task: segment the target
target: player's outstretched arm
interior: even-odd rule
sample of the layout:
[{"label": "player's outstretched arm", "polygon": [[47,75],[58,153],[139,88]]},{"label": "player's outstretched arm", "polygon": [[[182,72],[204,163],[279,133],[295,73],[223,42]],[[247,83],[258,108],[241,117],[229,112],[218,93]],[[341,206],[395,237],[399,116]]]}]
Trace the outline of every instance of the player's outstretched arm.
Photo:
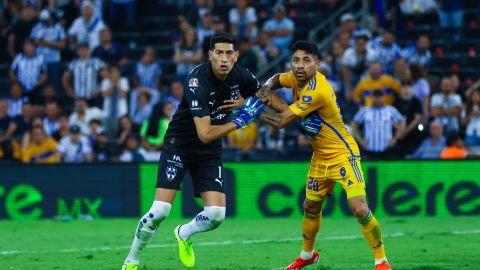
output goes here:
[{"label": "player's outstretched arm", "polygon": [[267,108],[266,112],[262,114],[258,117],[258,119],[267,124],[278,129],[284,128],[285,127],[295,122],[295,121],[300,118],[294,114],[291,110],[287,108],[287,109],[279,113],[275,111],[270,108]]}]

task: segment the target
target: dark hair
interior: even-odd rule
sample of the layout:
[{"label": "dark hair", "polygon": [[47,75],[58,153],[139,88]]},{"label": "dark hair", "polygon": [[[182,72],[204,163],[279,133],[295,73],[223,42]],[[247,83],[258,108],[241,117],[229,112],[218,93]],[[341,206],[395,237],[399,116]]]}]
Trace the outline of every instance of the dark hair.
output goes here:
[{"label": "dark hair", "polygon": [[301,50],[307,52],[305,53],[312,54],[315,58],[319,59],[320,58],[320,54],[318,50],[318,48],[314,43],[303,40],[298,40],[292,45],[291,49],[291,53],[294,54],[297,50]]},{"label": "dark hair", "polygon": [[421,78],[425,77],[425,74],[421,66],[417,64],[410,64],[409,67],[410,73],[413,80],[416,81],[420,79]]},{"label": "dark hair", "polygon": [[145,91],[141,91],[139,94],[139,98],[140,96],[144,96],[146,99],[148,103],[151,99],[151,95],[150,93]]},{"label": "dark hair", "polygon": [[409,79],[406,79],[401,81],[401,86],[410,86],[410,87],[414,85],[414,84],[413,80]]},{"label": "dark hair", "polygon": [[213,35],[210,39],[210,50],[212,50],[215,48],[215,44],[220,43],[225,43],[232,44],[234,48],[235,51],[238,50],[238,46],[237,41],[234,35],[227,33],[220,33]]},{"label": "dark hair", "polygon": [[474,105],[472,97],[474,93],[478,93],[480,96],[480,88],[476,88],[478,89],[473,90],[468,97],[467,101],[466,110],[466,114],[469,115],[473,110]]},{"label": "dark hair", "polygon": [[449,133],[451,134],[447,134],[447,137],[446,142],[447,146],[451,146],[460,139],[464,140],[463,139],[461,135],[462,134],[454,133]]},{"label": "dark hair", "polygon": [[11,89],[13,86],[17,86],[21,88],[23,91],[23,87],[21,83],[17,81],[13,81],[10,86]]}]

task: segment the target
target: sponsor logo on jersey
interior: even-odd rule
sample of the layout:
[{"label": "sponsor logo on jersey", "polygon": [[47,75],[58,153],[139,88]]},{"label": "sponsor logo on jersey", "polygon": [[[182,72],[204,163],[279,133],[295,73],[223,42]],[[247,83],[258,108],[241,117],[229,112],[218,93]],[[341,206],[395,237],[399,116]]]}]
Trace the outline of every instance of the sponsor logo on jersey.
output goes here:
[{"label": "sponsor logo on jersey", "polygon": [[173,181],[177,173],[177,169],[176,168],[172,166],[168,166],[166,169],[166,174],[168,181]]},{"label": "sponsor logo on jersey", "polygon": [[191,78],[189,81],[189,82],[188,86],[191,87],[198,87],[198,79],[196,78]]},{"label": "sponsor logo on jersey", "polygon": [[197,107],[198,105],[198,100],[193,100],[192,103],[191,107],[192,106],[193,107]]},{"label": "sponsor logo on jersey", "polygon": [[296,103],[295,104],[297,108],[298,108],[302,111],[306,111],[306,108],[302,107],[300,104]]},{"label": "sponsor logo on jersey", "polygon": [[[176,155],[175,156],[174,154],[172,159],[167,159],[167,163],[172,164],[174,164],[172,165],[180,168],[183,168],[183,164],[180,156]],[[171,167],[170,165],[169,167]]]}]

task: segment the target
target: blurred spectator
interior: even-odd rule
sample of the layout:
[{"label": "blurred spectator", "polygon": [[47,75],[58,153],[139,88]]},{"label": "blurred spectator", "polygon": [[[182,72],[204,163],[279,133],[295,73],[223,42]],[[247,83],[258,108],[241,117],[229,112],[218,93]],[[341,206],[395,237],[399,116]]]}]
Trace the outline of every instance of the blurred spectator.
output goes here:
[{"label": "blurred spectator", "polygon": [[33,42],[29,40],[25,40],[23,47],[24,52],[17,55],[13,61],[9,74],[12,81],[18,81],[22,85],[24,90],[24,94],[29,97],[30,101],[35,102],[38,100],[41,85],[46,81],[47,77],[45,62],[44,63],[43,58],[35,53],[35,46]]},{"label": "blurred spectator", "polygon": [[[100,71],[105,67],[104,62],[97,58],[90,56],[90,51],[86,43],[82,43],[77,46],[78,59],[71,61],[63,75],[62,83],[66,93],[71,98],[86,98],[92,105],[99,102],[95,102],[99,97],[101,92],[99,88],[98,80]],[[73,88],[71,81],[73,75]]]},{"label": "blurred spectator", "polygon": [[229,12],[230,33],[234,34],[238,37],[245,37],[252,40],[256,38],[257,34],[257,29],[256,25],[257,21],[257,17],[255,9],[249,5],[249,0],[236,0],[236,7],[231,8]]},{"label": "blurred spectator", "polygon": [[210,38],[215,34],[225,32],[226,27],[224,22],[220,16],[216,15],[213,18],[212,30],[213,30],[212,34],[209,35],[205,37],[202,43],[202,51],[204,55],[205,58],[208,58],[208,52],[210,49]]},{"label": "blurred spectator", "polygon": [[344,53],[342,57],[342,61],[343,71],[342,69],[343,78],[347,92],[346,99],[353,99],[353,91],[359,81],[366,71],[369,63],[373,61],[376,57],[373,51],[367,48],[368,37],[364,35],[356,37],[355,43],[355,47],[348,48]]},{"label": "blurred spectator", "polygon": [[145,121],[142,125],[141,129],[140,134],[142,138],[142,147],[149,152],[153,152],[158,153],[161,148],[163,144],[168,125],[172,118],[174,113],[172,103],[166,103],[164,104],[160,104],[155,107],[148,121]]},{"label": "blurred spectator", "polygon": [[115,42],[113,42],[111,29],[105,28],[100,31],[100,45],[96,47],[93,51],[92,56],[100,58],[104,62],[109,65],[117,65],[123,68],[128,64],[128,60],[125,51]]},{"label": "blurred spectator", "polygon": [[278,49],[274,46],[272,44],[268,33],[264,31],[261,31],[258,38],[257,43],[253,47],[259,57],[259,67],[261,68],[268,64],[269,63],[279,55],[279,53]]},{"label": "blurred spectator", "polygon": [[243,153],[247,153],[251,150],[257,148],[257,142],[259,135],[257,123],[253,122],[244,128],[235,130],[236,131],[231,132],[227,135],[228,143],[229,148],[241,149]]},{"label": "blurred spectator", "polygon": [[353,47],[355,43],[355,39],[356,37],[362,35],[366,35],[369,39],[371,38],[371,34],[368,30],[361,28],[363,27],[358,26],[352,13],[346,13],[341,16],[340,21],[342,25],[341,26],[341,33],[344,33],[348,35],[346,35],[341,38],[346,39],[344,42],[348,41],[349,46],[345,48],[347,48],[351,46]]},{"label": "blurred spectator", "polygon": [[125,149],[119,157],[120,161],[125,162],[141,162],[145,161],[145,156],[144,158],[145,150],[139,147],[140,143],[138,138],[133,135],[129,135],[126,141],[126,147]]},{"label": "blurred spectator", "polygon": [[182,82],[177,80],[178,81],[173,81],[170,85],[170,95],[168,96],[164,99],[164,103],[172,103],[173,108],[172,109],[175,113],[177,109],[179,104],[182,99],[184,91],[184,86]]},{"label": "blurred spectator", "polygon": [[22,156],[22,163],[39,163],[43,164],[50,163],[59,163],[59,156],[57,152],[57,142],[46,134],[42,127],[34,126],[32,129],[32,139]]},{"label": "blurred spectator", "polygon": [[406,120],[406,128],[401,135],[399,152],[405,154],[409,154],[413,152],[420,144],[422,139],[422,135],[418,128],[422,121],[422,109],[421,102],[417,98],[413,96],[413,83],[410,81],[406,81],[402,83],[400,94],[398,98],[396,98],[393,106],[400,112]]},{"label": "blurred spectator", "polygon": [[430,93],[430,86],[426,78],[424,70],[419,65],[415,64],[410,64],[409,66],[410,76],[414,83],[413,88],[413,96],[417,98],[421,102],[422,106],[422,112],[425,123],[428,118],[429,113]]},{"label": "blurred spectator", "polygon": [[465,0],[442,0],[438,2],[440,2],[440,6],[438,16],[439,14],[440,27],[447,27],[462,28],[463,24],[464,12],[464,8]]},{"label": "blurred spectator", "polygon": [[393,105],[396,96],[400,95],[400,84],[394,80],[392,76],[385,74],[383,74],[381,65],[379,61],[374,61],[369,64],[368,73],[368,77],[360,81],[355,88],[354,92],[356,104],[361,104],[364,106],[368,106],[372,105],[372,96],[373,92],[379,90],[383,92],[384,96],[384,101],[386,105]]},{"label": "blurred spectator", "polygon": [[[332,42],[330,56],[327,56],[327,62],[329,62],[332,70],[332,74],[330,75],[334,76],[336,81],[337,81],[339,89],[344,89],[343,84],[343,80],[341,80],[342,70],[343,69],[342,64],[342,58],[344,51],[339,41],[337,40]],[[342,93],[340,94],[344,95],[347,93]]]},{"label": "blurred spectator", "polygon": [[89,130],[88,137],[89,141],[92,146],[95,144],[95,139],[97,136],[97,132],[100,131],[104,131],[104,129],[102,126],[102,121],[98,119],[93,119],[89,121],[88,126]]},{"label": "blurred spectator", "polygon": [[186,13],[186,17],[190,25],[197,26],[201,24],[201,20],[202,16],[212,10],[214,6],[213,4],[214,4],[212,0],[196,0],[192,1],[190,0],[189,3]]},{"label": "blurred spectator", "polygon": [[[53,17],[61,24],[65,27],[67,24],[67,22],[65,16],[65,12],[61,9],[58,6],[57,2],[61,2],[63,1],[52,0],[48,0],[46,5],[44,6],[46,10],[48,10]],[[69,20],[68,24],[70,22]]]},{"label": "blurred spectator", "polygon": [[58,130],[57,130],[50,136],[58,142],[64,137],[71,133],[70,132],[69,119],[67,115],[66,115],[63,114],[58,117]]},{"label": "blurred spectator", "polygon": [[94,17],[94,8],[92,4],[88,1],[84,1],[82,5],[81,12],[81,16],[76,19],[73,23],[68,30],[68,34],[70,43],[72,45],[72,49],[76,47],[77,45],[82,43],[87,44],[90,50],[94,50],[98,46],[100,45],[100,32],[107,27],[101,18],[102,17]]},{"label": "blurred spectator", "polygon": [[22,96],[22,86],[21,84],[17,82],[13,82],[10,87],[10,95],[7,100],[8,100],[8,115],[13,118],[19,115],[21,115],[22,109],[22,105],[27,102],[29,102],[29,101],[28,97]]},{"label": "blurred spectator", "polygon": [[451,79],[448,77],[444,77],[441,82],[441,93],[437,93],[432,96],[431,105],[431,114],[440,122],[444,125],[444,130],[446,134],[454,133],[458,132],[460,127],[458,117],[460,116],[462,105],[461,97],[458,94],[454,93],[453,85]]},{"label": "blurred spectator", "polygon": [[128,115],[125,115],[120,118],[119,123],[119,129],[117,133],[116,140],[117,145],[122,148],[125,147],[126,142],[128,137],[132,134],[136,133],[132,121]]},{"label": "blurred spectator", "polygon": [[[405,129],[405,120],[401,114],[393,107],[385,104],[384,97],[384,92],[380,90],[373,91],[372,106],[368,106],[361,109],[355,116],[351,124],[354,136],[361,147],[365,149],[367,156],[373,158],[378,157],[393,156],[396,151],[392,151],[403,133]],[[361,134],[359,126],[363,124],[363,135]],[[395,127],[395,135],[392,134]]]},{"label": "blurred spectator", "polygon": [[239,43],[239,52],[240,54],[237,60],[237,64],[238,64],[248,69],[254,74],[256,74],[258,70],[258,66],[259,62],[258,56],[254,49],[252,49],[251,44],[249,39],[245,37],[241,37]]},{"label": "blurred spectator", "polygon": [[81,134],[81,130],[79,126],[74,125],[69,128],[70,132],[69,135],[63,137],[60,141],[57,150],[59,152],[61,161],[68,163],[75,163],[90,162],[93,160],[91,147],[86,137]]},{"label": "blurred spectator", "polygon": [[[45,112],[46,116],[43,119],[43,129],[48,136],[52,136],[60,127],[59,119],[60,117],[60,109],[57,102],[51,102],[46,105],[46,108]],[[67,127],[68,125],[68,119],[67,121]]]},{"label": "blurred spectator", "polygon": [[206,38],[213,35],[214,33],[213,24],[213,20],[214,16],[211,12],[207,12],[202,16],[201,23],[197,28],[197,32],[199,43],[199,44],[203,44],[204,43]]},{"label": "blurred spectator", "polygon": [[64,105],[65,103],[60,101],[59,97],[58,99],[57,91],[54,85],[49,84],[44,87],[36,103],[37,106],[45,108],[47,104],[51,102],[55,102],[59,105]]},{"label": "blurred spectator", "polygon": [[75,101],[74,112],[70,115],[68,123],[69,127],[75,125],[80,127],[81,133],[84,135],[90,135],[89,123],[94,119],[103,119],[104,115],[103,111],[96,107],[89,108],[88,104],[86,99],[82,98],[77,98]]},{"label": "blurred spectator", "polygon": [[61,88],[60,82],[61,78],[61,50],[66,47],[66,38],[65,31],[62,25],[54,21],[54,19],[48,10],[43,10],[39,15],[40,22],[33,27],[31,37],[35,42],[37,46],[37,52],[44,60],[47,65],[48,75],[48,81],[56,86],[57,90]]},{"label": "blurred spectator", "polygon": [[118,146],[114,143],[109,143],[106,130],[101,127],[99,127],[95,137],[93,146],[94,158],[95,162],[110,162],[117,161],[119,152]]},{"label": "blurred spectator", "polygon": [[285,129],[280,129],[280,130],[270,126],[266,125],[260,125],[258,129],[258,141],[257,145],[262,148],[268,150],[272,150],[281,151],[283,148],[284,143]]},{"label": "blurred spectator", "polygon": [[402,13],[410,15],[416,15],[430,13],[434,13],[437,9],[438,8],[436,3],[435,0],[401,0],[400,3],[400,8]]},{"label": "blurred spectator", "polygon": [[21,114],[15,117],[14,119],[16,126],[16,128],[14,136],[18,138],[21,138],[27,131],[31,129],[34,115],[33,112],[33,107],[31,103],[27,102],[22,104]]},{"label": "blurred spectator", "polygon": [[8,52],[9,56],[13,59],[16,55],[22,51],[24,45],[24,41],[29,38],[32,29],[37,22],[36,17],[37,13],[32,5],[24,5],[21,12],[20,19],[12,25],[11,31],[8,36]]},{"label": "blurred spectator", "polygon": [[139,87],[145,88],[156,89],[154,90],[160,89],[161,78],[160,77],[162,73],[161,67],[157,61],[155,61],[155,50],[151,47],[147,47],[139,62],[137,63],[136,68],[136,76],[137,82]]},{"label": "blurred spectator", "polygon": [[430,45],[430,41],[427,35],[420,35],[416,45],[412,45],[402,50],[401,55],[404,58],[408,64],[417,64],[421,66],[426,69],[429,67],[432,57],[431,53],[429,49]]},{"label": "blurred spectator", "polygon": [[131,110],[130,112],[130,116],[135,126],[139,126],[145,121],[149,118],[152,112],[152,105],[150,101],[151,97],[149,93],[144,91],[143,91],[138,94],[137,104],[135,108],[135,110]]},{"label": "blurred spectator", "polygon": [[202,50],[199,45],[196,33],[192,30],[182,34],[180,43],[175,45],[174,60],[176,64],[176,73],[177,79],[182,81],[186,78],[188,74],[192,69],[203,61],[203,55]]},{"label": "blurred spectator", "polygon": [[109,7],[110,23],[117,27],[132,29],[135,23],[136,19],[136,0],[109,0]]},{"label": "blurred spectator", "polygon": [[394,77],[396,81],[400,82],[408,80],[412,79],[411,78],[408,64],[407,63],[404,58],[400,58],[396,60],[394,64],[394,73],[393,77]]},{"label": "blurred spectator", "polygon": [[375,52],[376,58],[381,64],[384,72],[389,75],[394,75],[394,64],[397,59],[400,58],[401,50],[400,46],[395,42],[395,37],[393,33],[389,31],[384,31],[383,36],[379,37],[374,40],[369,44],[371,49]]},{"label": "blurred spectator", "polygon": [[160,76],[162,72],[159,63],[155,61],[155,52],[153,48],[147,47],[145,52],[136,66],[136,75],[134,79],[136,87],[130,94],[130,111],[135,111],[138,103],[139,92],[148,92],[150,96],[150,103],[152,106],[158,103],[160,99],[160,85],[161,81]]},{"label": "blurred spectator", "polygon": [[0,143],[10,140],[15,132],[16,127],[16,123],[15,123],[13,118],[8,115],[8,101],[6,100],[0,100]]},{"label": "blurred spectator", "polygon": [[286,8],[282,5],[276,5],[273,9],[274,14],[274,18],[266,21],[262,29],[264,31],[269,34],[271,39],[271,43],[275,46],[282,52],[288,52],[291,43],[293,38],[293,33],[295,29],[294,22],[290,19],[286,17]]},{"label": "blurred spectator", "polygon": [[104,99],[103,107],[104,115],[108,118],[115,122],[122,116],[128,113],[127,100],[127,96],[129,89],[129,85],[127,77],[122,77],[118,66],[111,66],[109,70],[109,76],[102,81],[101,87],[102,95]]},{"label": "blurred spectator", "polygon": [[446,146],[446,139],[443,135],[443,124],[437,121],[433,121],[430,125],[430,137],[423,140],[420,146],[411,157],[418,159],[440,159],[440,154]]},{"label": "blurred spectator", "polygon": [[443,159],[464,159],[468,156],[468,151],[465,149],[464,142],[463,138],[458,134],[454,134],[447,137],[447,146],[440,154],[440,158]]},{"label": "blurred spectator", "polygon": [[333,75],[331,67],[325,62],[323,61],[321,61],[318,70],[319,72],[324,75],[328,82],[332,87],[335,93],[338,95],[341,90],[336,77],[334,76]]},{"label": "blurred spectator", "polygon": [[466,144],[469,146],[480,146],[480,89],[471,92],[470,98],[468,99],[466,107],[462,114],[462,123],[466,128]]}]

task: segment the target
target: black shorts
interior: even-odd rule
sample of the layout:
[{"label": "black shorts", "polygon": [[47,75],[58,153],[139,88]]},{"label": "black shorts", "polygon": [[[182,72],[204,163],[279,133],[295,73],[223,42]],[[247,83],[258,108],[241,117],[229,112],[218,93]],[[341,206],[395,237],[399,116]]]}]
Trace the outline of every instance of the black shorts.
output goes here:
[{"label": "black shorts", "polygon": [[184,154],[174,151],[170,151],[163,149],[161,153],[158,169],[157,188],[180,190],[180,186],[185,177],[186,173],[189,172],[193,183],[194,195],[199,198],[201,192],[212,191],[216,191],[225,193],[225,188],[223,168],[223,164],[220,156],[211,158],[206,158],[192,157],[192,155]]}]

